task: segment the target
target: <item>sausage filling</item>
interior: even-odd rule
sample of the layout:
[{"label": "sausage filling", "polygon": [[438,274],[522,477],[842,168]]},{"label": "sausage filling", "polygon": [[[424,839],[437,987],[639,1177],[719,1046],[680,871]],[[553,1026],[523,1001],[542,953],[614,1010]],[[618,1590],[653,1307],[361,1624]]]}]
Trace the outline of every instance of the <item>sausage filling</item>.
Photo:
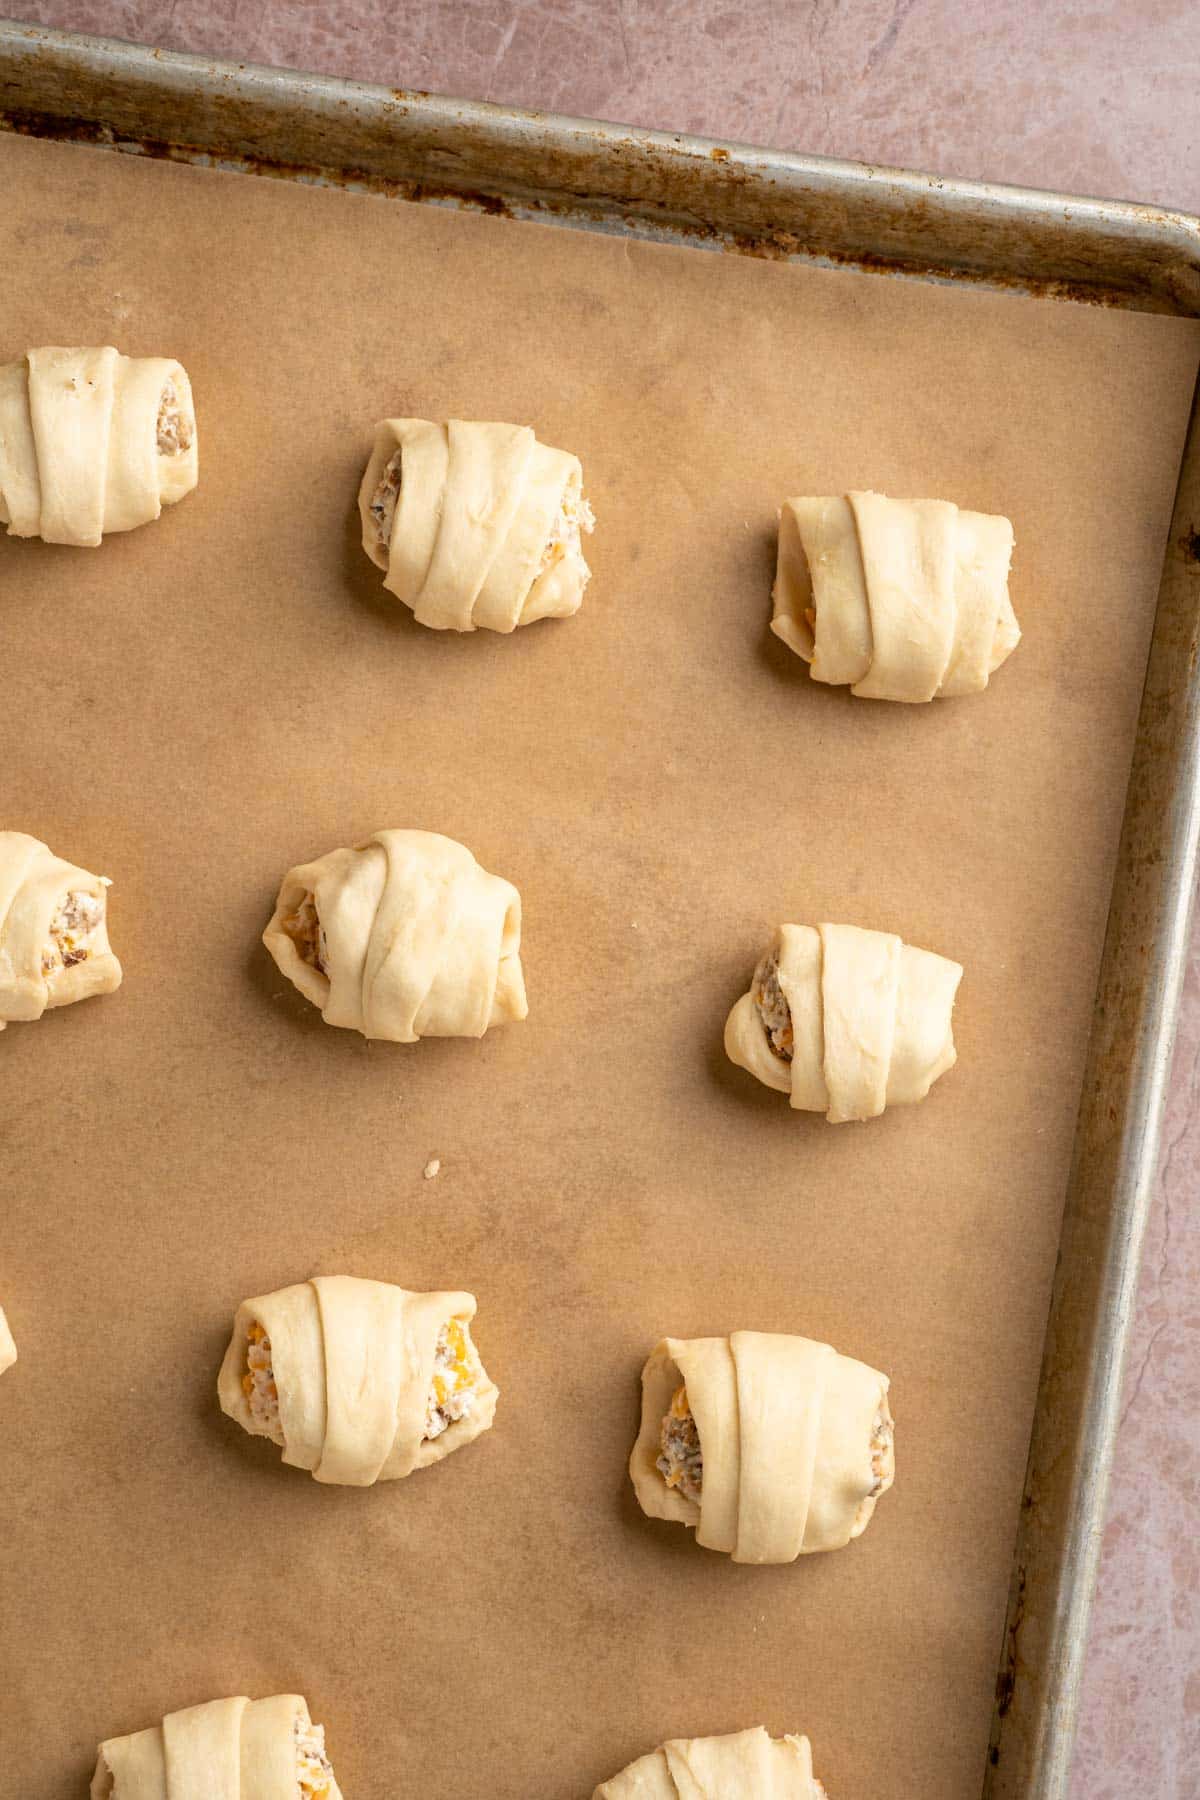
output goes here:
[{"label": "sausage filling", "polygon": [[301,959],[322,974],[328,975],[328,947],[324,930],[317,911],[314,896],[307,891],[294,910],[282,920],[282,929],[294,944]]},{"label": "sausage filling", "polygon": [[193,441],[194,425],[190,414],[184,411],[173,382],[168,381],[162,391],[157,421],[157,448],[160,455],[169,456],[183,453],[190,449]]},{"label": "sausage filling", "polygon": [[793,1059],[794,1037],[790,1007],[780,984],[777,953],[772,950],[763,957],[755,971],[752,988],[753,999],[774,1055],[789,1062]]},{"label": "sausage filling", "polygon": [[[424,1434],[426,1442],[436,1439],[454,1423],[472,1413],[484,1371],[466,1322],[453,1317],[442,1327],[437,1342],[431,1386],[427,1400]],[[257,1320],[248,1332],[245,1371],[241,1379],[255,1434],[266,1436],[283,1448],[285,1441],[280,1418],[279,1397],[274,1373],[269,1335]]]},{"label": "sausage filling", "polygon": [[679,1490],[686,1498],[699,1505],[701,1499],[703,1475],[703,1460],[697,1425],[689,1407],[686,1385],[680,1385],[663,1420],[660,1432],[660,1454],[655,1464],[668,1487]]},{"label": "sausage filling", "polygon": [[269,1337],[260,1323],[256,1320],[250,1327],[247,1345],[247,1365],[242,1381],[255,1431],[270,1438],[283,1448],[284,1437],[280,1421],[278,1392],[274,1376]]},{"label": "sausage filling", "polygon": [[386,550],[390,545],[394,517],[402,483],[403,450],[398,448],[387,464],[370,503],[370,510],[379,544]]},{"label": "sausage filling", "polygon": [[331,1793],[334,1777],[332,1767],[325,1752],[324,1728],[298,1713],[295,1723],[298,1792],[302,1800],[322,1800]]},{"label": "sausage filling", "polygon": [[568,487],[546,544],[537,573],[537,579],[560,561],[569,560],[580,566],[584,582],[591,575],[583,557],[582,534],[594,531],[595,518],[591,507],[581,491],[573,487]]},{"label": "sausage filling", "polygon": [[441,1330],[436,1347],[433,1378],[427,1404],[425,1431],[426,1441],[436,1439],[453,1423],[469,1415],[475,1404],[479,1382],[483,1376],[482,1366],[465,1321],[453,1317]]},{"label": "sausage filling", "polygon": [[87,960],[92,950],[92,940],[105,919],[106,905],[104,896],[80,891],[71,891],[66,894],[51,922],[49,942],[43,948],[41,965],[43,977],[51,978],[64,970]]},{"label": "sausage filling", "polygon": [[894,1424],[885,1396],[875,1417],[871,1442],[871,1467],[874,1478],[874,1484],[868,1497],[874,1499],[890,1488],[894,1479],[895,1468],[894,1445]]}]

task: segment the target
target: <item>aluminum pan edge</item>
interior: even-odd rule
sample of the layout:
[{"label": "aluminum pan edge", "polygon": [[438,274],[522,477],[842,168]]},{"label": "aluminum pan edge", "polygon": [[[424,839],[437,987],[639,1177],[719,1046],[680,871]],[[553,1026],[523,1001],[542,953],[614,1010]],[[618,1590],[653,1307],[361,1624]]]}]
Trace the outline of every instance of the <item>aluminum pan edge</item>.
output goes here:
[{"label": "aluminum pan edge", "polygon": [[1159,1139],[1187,955],[1200,839],[1200,401],[1193,415],[1168,542],[1116,871],[1063,1223],[1018,1535],[984,1800],[1066,1800],[1090,1605],[1096,1578],[1143,1239],[1158,1170]]},{"label": "aluminum pan edge", "polygon": [[1130,202],[1083,199],[673,135],[209,59],[0,20],[0,124],[62,136],[75,127],[100,127],[107,141],[233,157],[268,171],[328,171],[421,196],[456,196],[497,207],[525,205],[643,228],[714,238],[724,247],[773,256],[803,255],[1034,285],[1156,309],[1200,313],[1200,219]]},{"label": "aluminum pan edge", "polygon": [[[697,240],[758,255],[819,257],[918,274],[941,273],[1155,310],[1200,314],[1200,219],[1128,203],[1086,200],[746,148],[185,56],[0,21],[0,126],[163,154],[233,161],[264,173],[352,181],[388,191]],[[1185,958],[1200,825],[1200,679],[1200,425],[1194,419],[1168,547],[1101,972],[1018,1539],[984,1800],[1064,1800],[1127,1341]]]}]

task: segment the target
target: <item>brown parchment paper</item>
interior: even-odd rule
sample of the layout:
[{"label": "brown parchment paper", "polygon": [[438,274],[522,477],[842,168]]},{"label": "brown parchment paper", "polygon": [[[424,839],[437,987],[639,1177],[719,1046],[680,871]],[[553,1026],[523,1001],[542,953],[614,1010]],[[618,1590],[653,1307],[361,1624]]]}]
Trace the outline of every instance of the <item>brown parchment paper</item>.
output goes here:
[{"label": "brown parchment paper", "polygon": [[[0,1384],[0,1724],[6,1793],[34,1800],[84,1793],[97,1741],[221,1693],[305,1692],[350,1800],[574,1800],[661,1738],[763,1724],[808,1732],[832,1800],[964,1800],[980,1783],[1019,1495],[1089,1017],[1163,543],[1200,338],[1194,324],[908,281],[727,258],[0,138],[0,357],[42,342],[105,342],[185,361],[200,408],[201,488],[156,524],[86,553],[0,539],[3,820],[113,878],[112,935],[128,972],[123,990],[0,1036],[0,1287],[22,1358]],[[858,1545],[784,1569],[741,1569],[638,1513],[625,1475],[643,1358],[658,1337],[740,1327],[808,1332],[891,1373],[899,1479]],[[319,1270],[476,1291],[479,1344],[502,1393],[496,1430],[432,1471],[366,1492],[322,1489],[219,1414],[214,1377],[237,1302]],[[1013,595],[1026,637],[984,697],[911,710],[824,691],[767,631],[776,509],[783,495],[867,486],[1009,513],[1017,527]],[[531,1017],[482,1041],[388,1047],[331,1029],[280,979],[257,940],[287,866],[390,824],[445,830],[522,889]],[[431,634],[391,607],[359,545],[354,496],[377,416],[515,418],[580,454],[599,522],[583,613],[504,638]],[[967,966],[955,1022],[961,1060],[924,1105],[858,1128],[801,1117],[722,1057],[722,1021],[779,918],[886,926]]]}]

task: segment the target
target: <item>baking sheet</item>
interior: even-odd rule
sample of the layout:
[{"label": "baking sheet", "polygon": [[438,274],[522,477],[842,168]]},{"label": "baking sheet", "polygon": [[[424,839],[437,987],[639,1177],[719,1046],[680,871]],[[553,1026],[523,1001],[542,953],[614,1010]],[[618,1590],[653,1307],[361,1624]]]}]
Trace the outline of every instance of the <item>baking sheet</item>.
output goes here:
[{"label": "baking sheet", "polygon": [[[0,138],[0,305],[7,357],[48,338],[180,355],[201,409],[202,488],[158,523],[89,554],[0,541],[4,673],[3,819],[110,876],[123,991],[0,1037],[7,1203],[0,1224],[0,1288],[23,1358],[2,1385],[0,1727],[15,1793],[79,1793],[100,1738],[212,1694],[299,1688],[322,1720],[346,1795],[578,1796],[661,1737],[757,1723],[808,1731],[831,1795],[960,1797],[978,1787],[1074,1116],[1155,592],[1200,337],[1196,323],[678,250]],[[658,1337],[745,1327],[808,1331],[892,1373],[899,1480],[857,1546],[782,1570],[739,1569],[638,1513],[624,1477],[642,1357]],[[212,1385],[236,1302],[318,1270],[475,1290],[484,1360],[503,1391],[496,1431],[432,1472],[366,1493],[321,1490],[220,1416]],[[1014,597],[1026,640],[983,698],[910,712],[822,691],[767,633],[775,506],[785,493],[853,488],[942,495],[1016,520]],[[256,945],[284,867],[387,823],[447,830],[523,890],[531,1019],[476,1044],[371,1045],[323,1026]],[[504,639],[432,635],[390,609],[358,544],[354,494],[375,418],[393,412],[520,419],[580,454],[599,521],[584,612]],[[721,1023],[777,918],[878,924],[963,961],[958,1067],[920,1108],[840,1131],[799,1117],[722,1058]]]}]

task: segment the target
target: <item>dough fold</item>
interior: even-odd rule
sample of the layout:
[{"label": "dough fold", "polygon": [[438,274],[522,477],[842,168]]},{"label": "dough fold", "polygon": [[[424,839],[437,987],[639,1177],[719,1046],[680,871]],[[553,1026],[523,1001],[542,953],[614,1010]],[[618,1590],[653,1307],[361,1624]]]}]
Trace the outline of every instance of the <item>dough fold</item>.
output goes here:
[{"label": "dough fold", "polygon": [[951,1014],[963,967],[945,957],[906,944],[892,934],[846,925],[801,926],[784,923],[757,969],[750,990],[732,1008],[725,1026],[725,1053],[765,1084],[789,1094],[793,1109],[824,1112],[831,1124],[876,1117],[889,1105],[914,1103],[925,1098],[934,1082],[956,1063]]},{"label": "dough fold", "polygon": [[8,1022],[38,1020],[46,1010],[117,989],[123,973],[108,941],[106,911],[108,881],[58,857],[42,841],[21,832],[0,832],[0,1031]]},{"label": "dough fold", "polygon": [[[887,1376],[825,1345],[800,1336],[736,1332],[725,1338],[662,1339],[642,1369],[642,1421],[628,1467],[639,1503],[646,1515],[693,1526],[697,1542],[745,1564],[789,1563],[801,1555],[841,1548],[866,1530],[878,1498],[894,1481],[894,1457]],[[678,1484],[679,1470],[664,1441],[664,1421],[679,1416],[681,1392],[698,1434],[702,1471],[697,1499],[695,1481]]]},{"label": "dough fold", "polygon": [[825,1790],[813,1775],[810,1740],[797,1734],[772,1739],[763,1726],[724,1736],[671,1741],[629,1765],[626,1769],[594,1790],[593,1800],[825,1800]]},{"label": "dough fold", "polygon": [[491,1025],[525,1018],[528,1012],[520,954],[521,903],[515,886],[481,868],[469,850],[449,837],[420,831],[384,830],[352,849],[339,849],[286,873],[263,941],[282,972],[319,1009],[328,1024],[356,1030],[368,1038],[410,1043],[427,1036],[481,1037]]},{"label": "dough fold", "polygon": [[216,1700],[167,1715],[158,1726],[101,1743],[90,1791],[91,1800],[341,1800],[341,1793],[325,1752],[323,1728],[311,1722],[306,1701],[299,1695],[280,1694],[256,1702],[240,1697]]},{"label": "dough fold", "polygon": [[531,428],[501,423],[390,419],[380,422],[359,495],[364,551],[385,574],[384,586],[430,628],[464,632],[484,628],[506,633],[539,618],[569,616],[578,610],[590,573],[582,552],[580,532],[592,530],[592,513],[582,495],[582,468],[575,455],[540,444]]},{"label": "dough fold", "polygon": [[1019,643],[1020,632],[1007,590],[1014,531],[1008,518],[965,511],[944,500],[894,500],[869,491],[838,497],[799,497],[787,500],[781,510],[772,631],[810,665],[813,680],[850,687],[856,696],[912,703],[979,692]]},{"label": "dough fold", "polygon": [[17,1361],[17,1350],[2,1307],[0,1307],[0,1375]]},{"label": "dough fold", "polygon": [[[399,1479],[450,1454],[487,1430],[493,1422],[499,1392],[481,1367],[467,1330],[477,1308],[472,1294],[454,1291],[415,1293],[387,1283],[344,1276],[321,1276],[242,1303],[217,1382],[221,1409],[251,1434],[271,1436],[282,1445],[284,1463],[310,1471],[317,1482],[368,1487],[378,1480]],[[269,1346],[270,1416],[257,1406],[250,1350],[265,1337]],[[458,1348],[447,1351],[445,1327]]]},{"label": "dough fold", "polygon": [[168,358],[129,358],[109,346],[92,348],[45,347],[29,351],[22,361],[0,367],[0,519],[11,535],[41,538],[48,543],[95,547],[106,532],[127,531],[159,517],[163,505],[175,503],[198,484],[198,444],[190,381],[181,364]]}]

